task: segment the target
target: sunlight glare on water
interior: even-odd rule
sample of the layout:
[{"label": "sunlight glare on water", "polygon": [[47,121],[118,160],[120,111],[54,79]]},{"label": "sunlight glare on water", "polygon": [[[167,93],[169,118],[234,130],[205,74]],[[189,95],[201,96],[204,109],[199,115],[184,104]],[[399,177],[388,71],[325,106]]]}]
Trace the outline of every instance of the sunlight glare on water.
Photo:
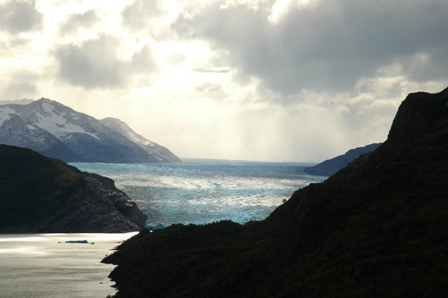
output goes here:
[{"label": "sunlight glare on water", "polygon": [[[110,234],[78,234],[6,234],[0,235],[0,297],[17,298],[29,297],[44,298],[69,297],[73,298],[102,297],[116,293],[115,289],[111,287],[114,283],[107,277],[115,266],[100,263],[105,256],[112,253],[112,249],[136,233]],[[65,243],[74,240],[87,240],[88,244],[72,243]]]}]

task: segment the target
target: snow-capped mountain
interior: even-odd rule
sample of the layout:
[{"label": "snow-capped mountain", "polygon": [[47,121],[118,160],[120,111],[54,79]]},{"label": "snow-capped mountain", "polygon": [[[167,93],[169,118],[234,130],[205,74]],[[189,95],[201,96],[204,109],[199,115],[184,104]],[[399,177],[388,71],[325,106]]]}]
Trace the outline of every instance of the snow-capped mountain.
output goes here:
[{"label": "snow-capped mountain", "polygon": [[[138,136],[138,143],[116,130],[105,125],[98,120],[88,115],[78,112],[53,100],[42,98],[27,104],[14,104],[0,105],[0,143],[5,144],[26,147],[51,157],[56,157],[68,162],[78,161],[89,162],[108,162],[125,163],[162,162],[181,161],[165,147],[156,145],[152,151],[143,145],[151,142],[136,134],[125,123],[127,135],[132,136]],[[164,153],[160,153],[161,148],[165,149]]]}]

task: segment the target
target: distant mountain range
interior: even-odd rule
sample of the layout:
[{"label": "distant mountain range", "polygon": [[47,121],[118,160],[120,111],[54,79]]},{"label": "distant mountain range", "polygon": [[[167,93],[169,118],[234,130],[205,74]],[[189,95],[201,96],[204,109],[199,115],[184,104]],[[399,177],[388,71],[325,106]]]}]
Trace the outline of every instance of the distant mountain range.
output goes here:
[{"label": "distant mountain range", "polygon": [[166,148],[148,140],[134,132],[123,122],[117,119],[109,118],[98,120],[88,115],[81,113],[50,99],[43,98],[27,103],[27,101],[17,104],[11,103],[0,106],[0,144],[4,144],[28,148],[47,156],[57,158],[67,162],[96,162],[131,163],[181,162],[179,158]]},{"label": "distant mountain range", "polygon": [[344,154],[324,161],[312,167],[307,168],[303,171],[311,175],[324,176],[330,176],[334,174],[341,169],[347,166],[351,162],[363,154],[372,152],[382,144],[380,143],[375,143],[363,147],[359,147],[348,151]]}]

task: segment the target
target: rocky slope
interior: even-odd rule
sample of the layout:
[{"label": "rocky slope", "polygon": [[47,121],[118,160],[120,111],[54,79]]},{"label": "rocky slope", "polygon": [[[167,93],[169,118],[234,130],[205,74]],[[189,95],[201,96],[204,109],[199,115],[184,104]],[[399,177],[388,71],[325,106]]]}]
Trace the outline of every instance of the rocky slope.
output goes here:
[{"label": "rocky slope", "polygon": [[386,142],[373,152],[361,156],[322,183],[310,185],[298,191],[264,221],[248,223],[242,226],[231,222],[223,222],[202,226],[189,226],[175,225],[160,231],[142,232],[119,247],[118,251],[103,261],[119,265],[110,275],[117,283],[119,291],[115,297],[444,297],[448,289],[448,89],[436,94],[418,93],[409,95],[399,108]]},{"label": "rocky slope", "polygon": [[59,160],[49,158],[28,149],[4,145],[0,145],[0,233],[70,233],[79,232],[88,233],[99,232],[104,233],[137,231],[143,229],[147,217],[138,209],[136,205],[127,195],[116,188],[112,180],[98,175],[82,172]]},{"label": "rocky slope", "polygon": [[375,144],[370,144],[366,146],[362,147],[355,148],[348,151],[344,154],[324,161],[314,166],[305,169],[304,171],[310,175],[325,176],[330,176],[334,174],[338,171],[346,166],[351,162],[362,154],[369,153],[373,151],[381,145],[381,143],[373,143]]},{"label": "rocky slope", "polygon": [[12,145],[26,148],[30,148],[44,155],[68,161],[77,161],[82,159],[65,144],[59,139],[49,132],[41,128],[34,124],[26,122],[16,115],[12,114],[9,119],[5,120],[0,127],[0,143]]},{"label": "rocky slope", "polygon": [[77,112],[72,109],[52,100],[42,98],[27,104],[14,104],[0,105],[0,144],[5,144],[29,148],[50,157],[58,158],[68,162],[99,162],[132,163],[162,162],[181,161],[167,149],[145,139],[134,132],[126,125],[126,136],[116,129],[111,128],[93,117]]},{"label": "rocky slope", "polygon": [[119,133],[123,135],[130,140],[137,144],[147,152],[156,158],[161,162],[181,162],[181,159],[179,158],[166,148],[154,142],[148,140],[133,131],[127,124],[120,120],[115,118],[108,117],[99,121],[102,123],[102,124]]}]

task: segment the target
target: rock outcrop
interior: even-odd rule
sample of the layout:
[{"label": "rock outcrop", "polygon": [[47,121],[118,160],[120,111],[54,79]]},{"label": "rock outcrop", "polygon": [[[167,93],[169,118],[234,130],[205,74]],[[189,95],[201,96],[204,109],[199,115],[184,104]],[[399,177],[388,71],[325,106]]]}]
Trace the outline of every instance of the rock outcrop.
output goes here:
[{"label": "rock outcrop", "polygon": [[431,94],[424,92],[419,92],[408,95],[405,101],[401,104],[399,109],[393,122],[386,142],[382,149],[398,147],[403,146],[412,142],[417,142],[418,144],[435,145],[441,145],[446,146],[448,143],[447,135],[448,129],[448,118],[446,114],[448,110],[448,88],[439,93]]}]

